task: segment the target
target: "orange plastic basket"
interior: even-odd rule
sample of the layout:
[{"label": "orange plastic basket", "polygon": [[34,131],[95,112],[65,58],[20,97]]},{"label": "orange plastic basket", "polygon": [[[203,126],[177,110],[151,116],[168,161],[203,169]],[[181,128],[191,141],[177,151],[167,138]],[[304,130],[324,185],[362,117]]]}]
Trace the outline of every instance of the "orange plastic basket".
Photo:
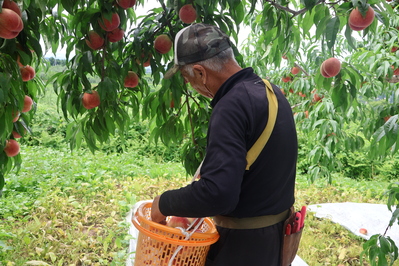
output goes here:
[{"label": "orange plastic basket", "polygon": [[201,266],[205,265],[207,254],[211,245],[218,240],[219,236],[214,223],[211,219],[205,218],[198,231],[192,234],[188,240],[185,240],[186,236],[178,229],[156,223],[151,220],[151,210],[152,202],[140,205],[132,219],[134,226],[139,230],[134,265],[137,266],[149,265],[156,266],[168,266],[170,260],[178,247],[182,245],[181,249],[173,259],[173,266]]}]

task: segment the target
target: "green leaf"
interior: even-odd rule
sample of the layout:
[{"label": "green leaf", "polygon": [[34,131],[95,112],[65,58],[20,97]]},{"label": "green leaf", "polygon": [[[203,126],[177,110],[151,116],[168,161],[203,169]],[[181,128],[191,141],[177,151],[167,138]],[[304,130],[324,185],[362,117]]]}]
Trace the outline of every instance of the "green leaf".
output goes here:
[{"label": "green leaf", "polygon": [[302,0],[304,4],[306,9],[308,9],[309,13],[311,11],[316,4],[317,2],[317,0]]},{"label": "green leaf", "polygon": [[384,236],[380,236],[379,240],[380,244],[381,253],[383,254],[387,254],[390,253],[390,249],[391,250],[389,242],[386,240]]},{"label": "green leaf", "polygon": [[[325,14],[325,15],[320,17],[320,21],[316,24],[315,22],[316,27],[317,25],[316,31],[316,35],[313,37],[316,39],[320,39],[321,36],[325,34],[328,21],[330,21],[331,17],[326,11]],[[316,19],[316,14],[314,18]]]},{"label": "green leaf", "polygon": [[397,208],[392,214],[391,218],[389,222],[389,226],[392,226],[395,222],[396,221],[397,221],[399,225],[399,208]]},{"label": "green leaf", "polygon": [[314,18],[315,14],[315,12],[311,12],[309,11],[304,14],[302,22],[302,29],[304,34],[307,35],[308,35],[310,30],[314,24],[313,23]]},{"label": "green leaf", "polygon": [[2,189],[4,188],[5,182],[4,174],[0,171],[0,198],[2,194]]},{"label": "green leaf", "polygon": [[327,43],[328,48],[331,49],[335,44],[336,39],[338,31],[339,31],[340,23],[339,17],[337,16],[338,17],[334,17],[329,20],[328,21],[326,26],[325,35]]}]

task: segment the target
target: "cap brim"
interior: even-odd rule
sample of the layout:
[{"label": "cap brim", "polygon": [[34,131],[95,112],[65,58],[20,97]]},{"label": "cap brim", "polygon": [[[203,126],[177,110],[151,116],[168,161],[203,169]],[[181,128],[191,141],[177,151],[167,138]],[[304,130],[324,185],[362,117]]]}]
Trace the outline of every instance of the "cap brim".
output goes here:
[{"label": "cap brim", "polygon": [[179,71],[179,66],[175,64],[175,65],[166,72],[164,76],[165,79],[169,79],[175,74]]}]

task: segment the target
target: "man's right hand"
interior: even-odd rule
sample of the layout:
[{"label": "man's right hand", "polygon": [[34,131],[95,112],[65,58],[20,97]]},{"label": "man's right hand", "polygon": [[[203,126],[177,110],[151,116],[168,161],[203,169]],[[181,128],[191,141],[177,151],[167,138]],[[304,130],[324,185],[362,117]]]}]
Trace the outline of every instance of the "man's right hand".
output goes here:
[{"label": "man's right hand", "polygon": [[160,212],[159,207],[159,203],[160,195],[159,195],[154,198],[151,209],[151,217],[152,221],[162,224],[166,225],[166,216],[165,216]]}]

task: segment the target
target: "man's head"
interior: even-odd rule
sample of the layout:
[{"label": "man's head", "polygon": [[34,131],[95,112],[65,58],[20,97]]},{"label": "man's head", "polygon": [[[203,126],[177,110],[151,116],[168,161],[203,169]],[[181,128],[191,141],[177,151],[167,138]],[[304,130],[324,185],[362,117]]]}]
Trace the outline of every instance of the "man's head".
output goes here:
[{"label": "man's head", "polygon": [[169,78],[174,75],[179,70],[185,81],[190,83],[193,88],[206,97],[212,98],[220,86],[230,75],[239,70],[239,67],[234,57],[234,53],[228,36],[218,28],[214,26],[203,24],[194,24],[179,31],[175,39],[174,57],[175,63],[174,67],[165,74],[165,78]]},{"label": "man's head", "polygon": [[185,65],[191,64],[203,61],[213,57],[226,50],[232,47],[228,36],[217,27],[210,25],[199,23],[198,24],[194,24],[180,30],[175,37],[174,52],[174,66],[165,74],[165,78],[170,78]]}]

